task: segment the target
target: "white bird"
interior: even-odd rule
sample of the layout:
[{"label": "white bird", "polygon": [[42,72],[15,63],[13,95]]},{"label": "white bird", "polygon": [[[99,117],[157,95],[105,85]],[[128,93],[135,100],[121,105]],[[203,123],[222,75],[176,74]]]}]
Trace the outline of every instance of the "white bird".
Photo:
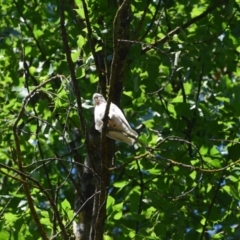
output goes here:
[{"label": "white bird", "polygon": [[[107,130],[107,136],[112,139],[124,142],[130,145],[133,145],[136,141],[138,135],[130,126],[124,115],[120,109],[115,104],[111,103],[110,102],[110,106],[108,116],[109,117],[107,126],[112,129]],[[107,103],[103,96],[99,93],[95,93],[93,96],[93,100],[95,108],[94,110],[95,128],[97,130],[100,132],[102,131],[103,124],[102,120],[104,116]],[[115,127],[116,131],[113,130]]]}]

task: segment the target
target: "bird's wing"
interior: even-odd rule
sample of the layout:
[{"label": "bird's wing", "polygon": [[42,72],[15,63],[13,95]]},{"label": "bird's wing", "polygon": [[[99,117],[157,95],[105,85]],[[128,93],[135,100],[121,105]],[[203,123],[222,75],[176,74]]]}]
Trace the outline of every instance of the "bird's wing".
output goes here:
[{"label": "bird's wing", "polygon": [[[123,113],[122,112],[115,104],[111,103],[108,116],[109,118],[108,123],[108,127],[112,128],[113,129],[115,128],[117,130],[110,130],[107,132],[107,136],[115,140],[121,141],[126,143],[130,145],[134,144],[138,135],[134,130],[132,130]],[[94,114],[95,124],[95,129],[101,132],[102,131],[103,123],[102,119],[103,119],[105,112],[107,103],[103,102],[99,103],[101,104],[95,106]],[[135,138],[128,136],[128,134],[134,136]]]},{"label": "bird's wing", "polygon": [[115,104],[111,103],[109,113],[109,118],[113,120],[114,122],[115,120],[116,127],[121,129],[123,130],[127,128],[127,129],[131,128],[123,113]]},{"label": "bird's wing", "polygon": [[138,135],[130,126],[124,115],[120,109],[114,104],[111,104],[109,113],[109,117],[114,123],[116,128],[125,132],[128,134],[133,135],[136,139],[138,136]]}]

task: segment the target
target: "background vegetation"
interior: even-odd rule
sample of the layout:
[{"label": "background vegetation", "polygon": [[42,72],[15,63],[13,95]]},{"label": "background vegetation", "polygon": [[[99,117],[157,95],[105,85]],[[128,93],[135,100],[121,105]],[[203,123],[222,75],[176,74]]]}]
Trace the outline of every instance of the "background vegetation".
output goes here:
[{"label": "background vegetation", "polygon": [[[239,0],[191,0],[148,0],[144,1],[116,0],[79,0],[73,1],[1,0],[0,40],[0,190],[0,239],[106,239],[240,239],[239,212],[240,191],[239,174],[240,149],[239,145],[240,85],[240,23]],[[94,129],[92,95],[97,91],[122,108],[130,124],[140,135],[139,139],[144,145],[136,144],[132,147],[106,138],[105,133],[101,135]]]}]

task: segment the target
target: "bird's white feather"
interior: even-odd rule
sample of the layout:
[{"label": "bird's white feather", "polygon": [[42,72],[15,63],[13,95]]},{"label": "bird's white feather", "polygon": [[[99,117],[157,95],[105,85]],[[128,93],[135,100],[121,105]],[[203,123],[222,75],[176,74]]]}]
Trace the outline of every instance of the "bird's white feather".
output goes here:
[{"label": "bird's white feather", "polygon": [[[108,116],[109,118],[108,123],[108,127],[112,129],[107,132],[107,136],[115,140],[121,141],[126,143],[130,145],[134,144],[138,136],[138,135],[130,126],[124,115],[120,109],[115,104],[111,103],[110,106]],[[102,131],[103,123],[102,119],[103,119],[105,112],[107,103],[103,96],[97,93],[96,92],[93,96],[94,103],[95,107],[94,113],[95,123],[95,129],[101,132]],[[116,131],[113,130],[115,127]]]}]

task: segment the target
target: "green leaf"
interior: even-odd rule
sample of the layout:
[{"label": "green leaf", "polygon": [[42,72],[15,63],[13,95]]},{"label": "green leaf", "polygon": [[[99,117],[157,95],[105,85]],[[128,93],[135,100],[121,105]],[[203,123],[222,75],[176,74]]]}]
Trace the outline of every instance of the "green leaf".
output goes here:
[{"label": "green leaf", "polygon": [[84,77],[85,75],[85,69],[84,69],[80,67],[81,68],[77,68],[76,75],[77,79],[78,77],[79,79]]},{"label": "green leaf", "polygon": [[113,218],[116,220],[118,220],[122,218],[122,212],[116,212],[118,213],[114,214]]},{"label": "green leaf", "polygon": [[209,157],[205,157],[203,158],[204,160],[205,161],[209,164],[216,168],[221,168],[221,159],[213,158]]},{"label": "green leaf", "polygon": [[192,90],[192,84],[190,82],[187,82],[183,83],[183,84],[185,92],[186,96],[187,95],[191,94]]},{"label": "green leaf", "polygon": [[207,154],[209,150],[209,148],[208,147],[203,145],[200,149],[201,156],[202,154],[203,156]]},{"label": "green leaf", "polygon": [[189,176],[194,180],[195,180],[197,176],[197,172],[195,171],[193,171]]},{"label": "green leaf", "polygon": [[115,182],[113,185],[114,187],[119,188],[124,188],[126,185],[127,187],[128,181],[121,181],[119,182]]},{"label": "green leaf", "polygon": [[73,62],[75,63],[79,58],[80,54],[80,50],[75,50],[75,51],[71,53],[71,57]]},{"label": "green leaf", "polygon": [[16,221],[19,217],[17,214],[15,214],[8,212],[10,213],[4,213],[4,217],[5,219],[8,223],[12,223]]},{"label": "green leaf", "polygon": [[36,68],[32,66],[29,68],[29,71],[32,76],[33,75],[35,74],[36,70]]},{"label": "green leaf", "polygon": [[50,219],[51,218],[41,218],[40,220],[41,224],[45,225],[46,226],[50,229],[52,229],[52,223]]},{"label": "green leaf", "polygon": [[62,209],[65,211],[67,211],[71,209],[71,206],[67,199],[65,199],[61,204]]},{"label": "green leaf", "polygon": [[116,204],[112,207],[114,211],[122,211],[123,205],[123,201],[122,203]]},{"label": "green leaf", "polygon": [[4,239],[2,240],[7,239],[5,240],[10,239],[10,235],[9,232],[5,231],[6,230],[1,230],[0,233],[0,239]]},{"label": "green leaf", "polygon": [[78,13],[78,16],[82,19],[84,19],[85,15],[84,17],[84,12],[82,6],[80,5],[81,6],[77,9],[74,10]]},{"label": "green leaf", "polygon": [[103,238],[105,240],[112,240],[112,238],[108,235],[104,235]]},{"label": "green leaf", "polygon": [[123,91],[123,94],[131,98],[133,98],[133,92],[131,91]]},{"label": "green leaf", "polygon": [[77,43],[79,48],[83,47],[85,43],[85,38],[83,36],[79,35],[78,38],[78,39]]},{"label": "green leaf", "polygon": [[182,103],[183,101],[183,97],[182,96],[179,96],[175,97],[172,101],[172,103]]},{"label": "green leaf", "polygon": [[115,201],[115,200],[112,196],[108,195],[106,208],[108,208],[113,205],[114,205]]},{"label": "green leaf", "polygon": [[153,175],[158,175],[163,171],[160,169],[149,169],[148,172]]}]

